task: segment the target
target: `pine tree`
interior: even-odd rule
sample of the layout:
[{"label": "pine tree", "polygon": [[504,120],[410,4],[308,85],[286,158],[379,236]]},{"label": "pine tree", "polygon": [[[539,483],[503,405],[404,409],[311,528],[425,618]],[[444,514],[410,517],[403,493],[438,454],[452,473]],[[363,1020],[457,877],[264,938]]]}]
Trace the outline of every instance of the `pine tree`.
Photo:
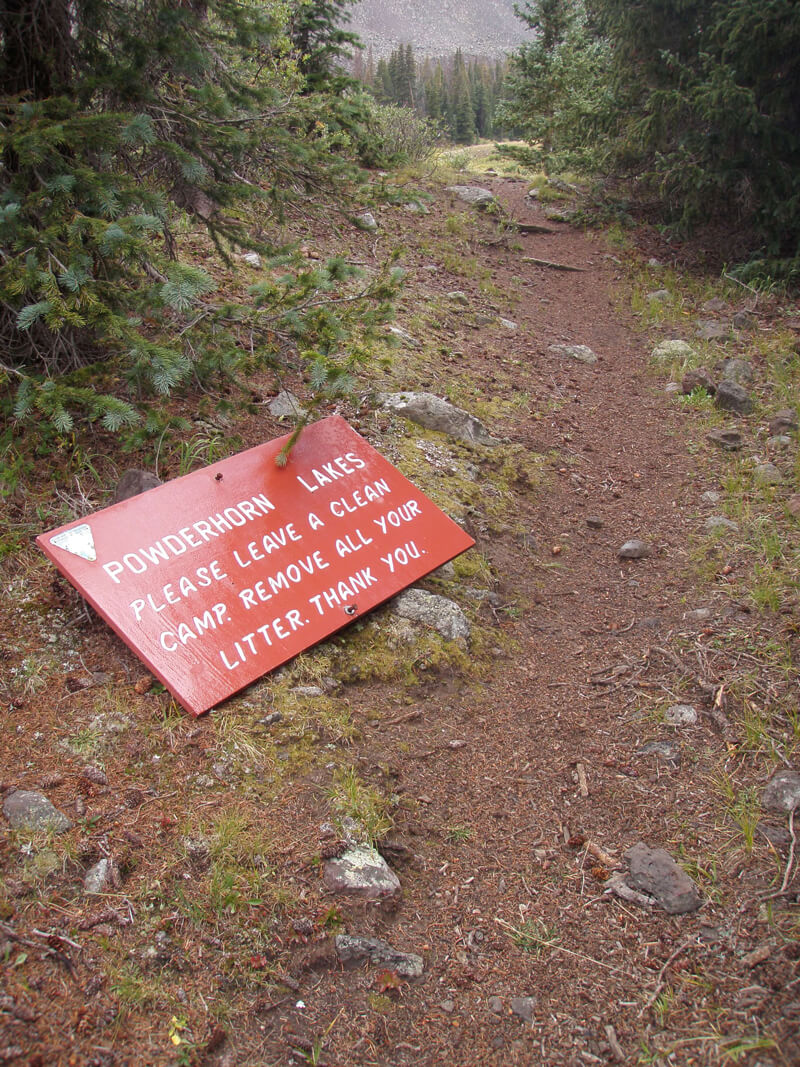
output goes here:
[{"label": "pine tree", "polygon": [[[362,47],[358,35],[343,28],[350,20],[349,8],[356,0],[297,0],[291,19],[290,32],[292,43],[298,55],[300,69],[305,76],[308,89],[314,90],[319,88],[335,76],[337,61],[346,57]],[[338,87],[347,83],[340,72]]]},{"label": "pine tree", "polygon": [[[174,223],[177,205],[203,223],[223,256],[236,247],[258,247],[238,206],[255,195],[278,206],[293,187],[319,186],[335,173],[336,156],[320,134],[298,138],[298,129],[326,130],[320,97],[289,104],[291,90],[303,86],[287,56],[288,42],[274,9],[253,0],[188,0],[178,6],[168,0],[8,0],[0,13],[0,405],[14,393],[13,412],[19,418],[44,417],[61,433],[69,430],[77,413],[112,429],[135,422],[138,414],[130,400],[103,391],[110,384],[120,392],[126,384],[133,395],[166,394],[187,381],[215,372],[231,374],[294,300],[295,289],[275,287],[246,306],[210,301],[216,284],[206,271],[180,261]],[[311,326],[295,311],[285,333],[306,330],[305,348],[313,347]],[[91,363],[110,367],[90,375],[83,371]],[[239,344],[243,330],[250,338],[246,348]]]}]

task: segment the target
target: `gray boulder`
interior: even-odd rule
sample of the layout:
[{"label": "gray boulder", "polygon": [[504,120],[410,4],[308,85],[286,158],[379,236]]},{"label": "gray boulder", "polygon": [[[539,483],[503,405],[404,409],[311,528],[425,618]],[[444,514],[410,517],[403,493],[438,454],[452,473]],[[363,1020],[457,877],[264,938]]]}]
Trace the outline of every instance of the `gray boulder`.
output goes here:
[{"label": "gray boulder", "polygon": [[282,390],[268,403],[268,410],[271,416],[275,418],[300,418],[304,416],[306,412],[295,395],[287,390]]},{"label": "gray boulder", "polygon": [[393,601],[392,610],[402,618],[425,625],[435,630],[448,640],[468,639],[470,635],[470,626],[461,608],[448,598],[419,589],[412,588],[402,593]]},{"label": "gray boulder", "polygon": [[727,428],[715,428],[707,434],[708,440],[713,444],[727,451],[739,451],[743,446],[743,438],[739,431]]},{"label": "gray boulder", "polygon": [[682,340],[678,339],[671,339],[662,342],[655,346],[651,353],[651,357],[655,362],[662,363],[667,363],[676,360],[686,360],[694,355],[694,351],[689,344]]},{"label": "gray boulder", "polygon": [[480,421],[469,413],[430,393],[400,392],[402,393],[380,394],[379,400],[383,408],[426,428],[443,433],[473,445],[494,446],[500,443],[496,438],[492,437]]},{"label": "gray boulder", "polygon": [[359,229],[366,232],[376,232],[379,228],[379,224],[373,215],[369,212],[364,212],[352,218],[354,225]]},{"label": "gray boulder", "polygon": [[782,769],[774,774],[765,788],[762,797],[762,805],[766,808],[787,813],[796,810],[800,807],[800,773],[791,769]]},{"label": "gray boulder", "polygon": [[416,979],[422,976],[424,969],[423,958],[417,954],[400,952],[387,943],[378,939],[361,936],[338,934],[334,939],[337,955],[342,963],[354,963],[367,960],[374,965],[389,968],[402,978],[409,979]]},{"label": "gray boulder", "polygon": [[723,361],[721,367],[721,375],[724,380],[735,382],[739,384],[750,383],[753,379],[753,368],[751,362],[737,357],[731,357]]},{"label": "gray boulder", "polygon": [[597,362],[598,358],[596,354],[587,346],[583,345],[576,345],[565,344],[549,346],[548,351],[555,355],[564,356],[586,364],[593,364]]},{"label": "gray boulder", "polygon": [[333,892],[352,895],[371,900],[393,897],[400,891],[400,881],[377,850],[368,844],[350,846],[341,856],[325,861],[323,872],[324,885]]},{"label": "gray boulder", "polygon": [[3,804],[3,814],[12,828],[31,831],[44,830],[60,833],[70,830],[73,824],[70,819],[56,808],[46,796],[35,792],[23,790],[14,790],[7,795]]},{"label": "gray boulder", "polygon": [[648,558],[651,554],[651,547],[642,541],[637,539],[632,539],[622,544],[617,553],[619,559],[641,559]]},{"label": "gray boulder", "polygon": [[752,412],[754,406],[752,398],[745,388],[737,382],[725,378],[718,384],[715,396],[715,403],[721,409],[735,413],[745,415]]},{"label": "gray boulder", "polygon": [[756,483],[761,486],[780,485],[784,480],[783,476],[779,468],[774,464],[770,462],[763,462],[756,465],[754,469],[754,479]]},{"label": "gray boulder", "polygon": [[476,186],[470,186],[454,185],[447,188],[447,192],[452,194],[462,201],[476,207],[485,208],[497,202],[496,196],[488,189]]}]

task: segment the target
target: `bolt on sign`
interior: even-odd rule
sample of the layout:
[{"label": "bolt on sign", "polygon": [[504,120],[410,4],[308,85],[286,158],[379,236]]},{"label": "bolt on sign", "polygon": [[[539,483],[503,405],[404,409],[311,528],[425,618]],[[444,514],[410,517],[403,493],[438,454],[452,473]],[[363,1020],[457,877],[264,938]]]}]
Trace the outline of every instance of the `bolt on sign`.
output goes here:
[{"label": "bolt on sign", "polygon": [[334,415],[304,429],[282,468],[275,461],[289,437],[277,439],[172,481],[36,538],[39,547],[185,708],[197,716],[331,634],[470,547],[475,542],[342,419]]}]

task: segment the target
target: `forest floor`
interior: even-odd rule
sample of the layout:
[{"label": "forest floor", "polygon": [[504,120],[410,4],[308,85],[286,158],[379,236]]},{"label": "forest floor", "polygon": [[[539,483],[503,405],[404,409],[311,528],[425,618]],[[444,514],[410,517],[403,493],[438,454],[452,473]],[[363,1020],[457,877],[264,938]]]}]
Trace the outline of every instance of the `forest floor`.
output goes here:
[{"label": "forest floor", "polygon": [[[680,273],[680,249],[649,236],[595,234],[553,219],[521,180],[481,175],[511,218],[544,232],[519,232],[496,213],[477,213],[431,182],[428,215],[385,204],[373,209],[382,229],[344,234],[349,255],[371,269],[397,247],[408,276],[396,323],[411,336],[372,372],[370,390],[429,389],[479,417],[502,445],[470,446],[389,415],[365,396],[331,406],[466,528],[478,542],[449,572],[421,584],[460,603],[474,628],[468,651],[434,639],[398,646],[383,608],[196,721],[181,711],[30,543],[53,524],[47,476],[7,502],[7,522],[20,543],[2,562],[2,788],[41,791],[74,825],[62,834],[4,830],[0,845],[0,1062],[34,1065],[372,1065],[795,1064],[800,1061],[800,858],[793,816],[762,805],[763,790],[777,770],[800,769],[798,436],[767,429],[777,411],[798,405],[797,310],[787,298]],[[346,814],[364,825],[401,881],[401,895],[376,903],[333,894],[320,875]],[[642,897],[623,899],[607,885],[638,842],[665,850],[695,882],[703,906],[676,916]],[[753,414],[721,412],[701,389],[685,396],[665,389],[694,365],[715,369],[727,357],[751,363]],[[74,510],[104,505],[128,459],[100,438],[76,477],[58,491]],[[341,965],[332,938],[339,932],[376,937],[425,961],[422,978],[403,980],[391,966]],[[197,424],[201,446],[220,433],[246,448],[287,431],[259,405],[230,424]],[[342,233],[318,223],[303,236],[313,255],[341,249]],[[659,363],[650,358],[656,344],[673,338],[689,341],[694,355]],[[103,857],[111,861],[109,880],[99,895],[84,892],[85,873]],[[707,437],[721,427],[741,433],[742,449],[726,452]],[[162,478],[186,469],[186,449],[160,455]],[[619,548],[632,538],[647,543],[646,558],[620,559]],[[598,360],[583,364],[557,346],[588,345]],[[754,460],[774,462],[782,481],[765,485]],[[265,403],[275,389],[254,381]]]}]

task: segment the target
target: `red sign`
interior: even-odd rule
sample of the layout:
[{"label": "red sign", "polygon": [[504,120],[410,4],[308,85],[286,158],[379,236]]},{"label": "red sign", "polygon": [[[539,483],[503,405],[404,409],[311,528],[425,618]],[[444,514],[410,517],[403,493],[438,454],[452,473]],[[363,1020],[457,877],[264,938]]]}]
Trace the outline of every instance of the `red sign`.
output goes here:
[{"label": "red sign", "polygon": [[153,489],[37,538],[40,548],[183,705],[197,716],[366,612],[473,545],[474,541],[339,417],[329,417],[303,430],[282,468],[275,461],[288,438],[280,438]]}]

